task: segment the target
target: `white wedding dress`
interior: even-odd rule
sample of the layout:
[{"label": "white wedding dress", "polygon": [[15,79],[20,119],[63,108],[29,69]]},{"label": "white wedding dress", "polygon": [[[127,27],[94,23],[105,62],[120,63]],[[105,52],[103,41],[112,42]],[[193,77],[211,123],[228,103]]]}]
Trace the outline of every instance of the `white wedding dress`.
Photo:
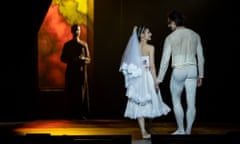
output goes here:
[{"label": "white wedding dress", "polygon": [[170,108],[164,102],[162,98],[160,90],[156,91],[154,81],[151,73],[149,67],[149,56],[141,56],[142,67],[142,71],[141,76],[134,80],[134,82],[129,85],[126,90],[126,95],[129,96],[125,111],[124,116],[133,119],[144,117],[151,118],[161,117],[160,116],[168,114],[170,112]]}]

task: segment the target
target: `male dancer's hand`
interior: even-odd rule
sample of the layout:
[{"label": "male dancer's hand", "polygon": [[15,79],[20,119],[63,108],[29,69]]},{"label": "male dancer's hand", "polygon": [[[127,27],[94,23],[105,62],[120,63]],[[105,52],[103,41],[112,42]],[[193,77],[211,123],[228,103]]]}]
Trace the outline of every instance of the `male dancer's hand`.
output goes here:
[{"label": "male dancer's hand", "polygon": [[198,78],[197,83],[198,88],[199,87],[202,86],[202,78]]}]

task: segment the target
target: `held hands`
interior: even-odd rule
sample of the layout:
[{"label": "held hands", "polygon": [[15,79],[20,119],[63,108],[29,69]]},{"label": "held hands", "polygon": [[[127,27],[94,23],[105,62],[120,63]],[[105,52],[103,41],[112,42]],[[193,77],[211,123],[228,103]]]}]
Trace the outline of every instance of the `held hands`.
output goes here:
[{"label": "held hands", "polygon": [[155,89],[157,93],[159,90],[159,83],[157,82],[155,82]]},{"label": "held hands", "polygon": [[197,83],[198,88],[199,87],[202,86],[202,78],[198,78]]},{"label": "held hands", "polygon": [[155,88],[156,92],[160,91],[159,90],[159,88],[158,84]]}]

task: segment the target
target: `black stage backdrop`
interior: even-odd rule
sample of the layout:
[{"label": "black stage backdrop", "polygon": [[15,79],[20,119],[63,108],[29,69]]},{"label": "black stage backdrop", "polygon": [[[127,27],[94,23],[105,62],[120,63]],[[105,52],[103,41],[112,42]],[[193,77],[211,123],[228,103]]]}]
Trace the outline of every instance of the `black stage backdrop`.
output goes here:
[{"label": "black stage backdrop", "polygon": [[[203,81],[203,87],[198,89],[197,98],[197,121],[208,122],[239,122],[238,100],[237,86],[238,84],[237,78],[238,74],[236,71],[239,65],[234,59],[237,49],[237,39],[234,35],[236,26],[234,24],[236,20],[232,1],[228,0],[169,0],[95,0],[94,5],[94,56],[93,60],[94,64],[93,83],[90,87],[91,113],[91,118],[123,118],[126,102],[124,83],[122,74],[118,71],[122,54],[132,30],[133,25],[143,24],[149,26],[153,34],[151,43],[155,45],[156,49],[156,53],[155,57],[157,70],[158,70],[161,56],[163,41],[166,35],[170,32],[167,26],[167,12],[172,9],[177,9],[184,12],[187,17],[187,25],[201,35],[205,57],[205,77]],[[12,14],[6,14],[2,31],[5,31],[3,36],[2,57],[2,87],[0,103],[0,121],[14,121],[51,118],[62,118],[61,111],[65,111],[62,105],[62,100],[60,94],[41,94],[38,88],[37,49],[37,33],[51,0],[34,0],[29,3],[15,2]],[[164,83],[160,85],[161,91],[164,99],[171,107],[171,98],[169,92],[169,72]],[[162,119],[167,121],[174,121],[173,113],[170,114]]]}]

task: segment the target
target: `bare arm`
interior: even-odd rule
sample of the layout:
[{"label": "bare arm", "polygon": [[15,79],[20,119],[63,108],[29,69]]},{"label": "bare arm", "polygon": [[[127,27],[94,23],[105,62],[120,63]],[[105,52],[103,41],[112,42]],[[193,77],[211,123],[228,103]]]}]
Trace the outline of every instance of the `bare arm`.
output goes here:
[{"label": "bare arm", "polygon": [[155,56],[154,52],[155,54],[155,50],[154,46],[151,46],[150,49],[149,53],[150,59],[150,70],[154,80],[154,84],[156,88],[157,89],[158,89],[158,85],[156,73],[155,60],[154,54]]}]

